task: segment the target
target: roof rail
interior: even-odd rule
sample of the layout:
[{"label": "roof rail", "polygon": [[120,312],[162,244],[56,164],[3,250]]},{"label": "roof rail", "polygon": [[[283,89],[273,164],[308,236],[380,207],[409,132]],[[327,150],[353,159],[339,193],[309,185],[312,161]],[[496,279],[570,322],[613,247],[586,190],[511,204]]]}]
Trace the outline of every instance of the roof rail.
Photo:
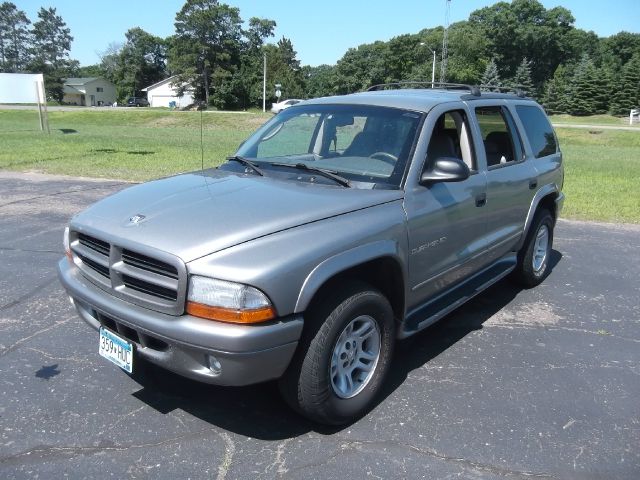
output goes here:
[{"label": "roof rail", "polygon": [[481,90],[485,90],[492,91],[500,93],[504,92],[511,93],[511,92],[515,93],[518,97],[525,98],[526,94],[522,85],[505,86],[487,85],[482,84],[478,86]]},{"label": "roof rail", "polygon": [[466,84],[441,82],[419,81],[400,81],[396,82],[392,82],[374,85],[368,88],[367,91],[375,91],[390,87],[396,87],[400,88],[407,85],[425,85],[431,88],[441,88],[455,90],[468,90],[473,96],[480,96],[480,90],[478,86]]},{"label": "roof rail", "polygon": [[500,93],[504,92],[509,93],[515,93],[518,97],[525,98],[526,96],[522,85],[507,86],[485,85],[474,85],[455,83],[420,81],[400,81],[396,82],[392,82],[374,85],[368,88],[367,91],[375,91],[390,87],[402,88],[404,86],[410,85],[421,86],[428,86],[431,88],[439,88],[455,90],[468,90],[471,95],[479,97],[481,96],[483,90],[496,92]]}]

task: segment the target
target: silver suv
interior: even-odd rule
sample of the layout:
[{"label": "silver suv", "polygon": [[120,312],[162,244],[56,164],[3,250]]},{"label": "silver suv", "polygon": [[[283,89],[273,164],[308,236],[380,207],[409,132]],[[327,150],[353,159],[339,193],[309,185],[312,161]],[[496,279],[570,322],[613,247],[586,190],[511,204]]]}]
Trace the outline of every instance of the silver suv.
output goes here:
[{"label": "silver suv", "polygon": [[189,173],[134,186],[102,200],[72,219],[64,237],[66,256],[59,263],[59,276],[80,316],[99,332],[99,354],[131,373],[142,359],[187,377],[212,384],[237,386],[278,379],[284,398],[295,410],[320,423],[347,423],[366,412],[384,382],[396,341],[421,331],[508,274],[528,288],[539,284],[548,273],[554,226],[562,206],[563,166],[557,138],[543,110],[535,101],[517,95],[448,88],[444,89],[389,89],[306,101],[282,111],[258,130],[220,168]]}]

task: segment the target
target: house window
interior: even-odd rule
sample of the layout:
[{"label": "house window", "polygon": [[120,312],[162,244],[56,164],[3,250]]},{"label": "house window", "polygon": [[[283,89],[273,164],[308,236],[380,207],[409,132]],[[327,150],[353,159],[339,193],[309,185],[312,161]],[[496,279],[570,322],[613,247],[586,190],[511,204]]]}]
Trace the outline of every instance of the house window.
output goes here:
[{"label": "house window", "polygon": [[101,93],[99,92],[103,92],[103,87],[97,87],[96,90],[96,92]]}]

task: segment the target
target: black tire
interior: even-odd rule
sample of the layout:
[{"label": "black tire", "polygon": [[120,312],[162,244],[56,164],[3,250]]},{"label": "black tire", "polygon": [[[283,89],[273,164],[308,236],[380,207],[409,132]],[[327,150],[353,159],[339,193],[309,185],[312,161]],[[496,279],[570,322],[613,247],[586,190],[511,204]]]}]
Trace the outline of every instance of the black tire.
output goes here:
[{"label": "black tire", "polygon": [[[391,361],[395,340],[394,318],[392,309],[387,299],[378,291],[367,285],[354,282],[345,287],[340,285],[341,293],[334,297],[327,297],[317,302],[305,317],[305,329],[297,351],[289,367],[279,382],[280,391],[287,402],[294,410],[316,422],[335,425],[347,423],[360,417],[369,409],[385,378]],[[379,336],[379,356],[370,376],[359,384],[361,389],[349,398],[340,398],[332,381],[330,370],[333,352],[341,335],[347,326],[363,318],[370,323],[370,318],[375,322]]]},{"label": "black tire", "polygon": [[[523,246],[518,255],[518,261],[512,277],[517,283],[527,288],[534,287],[538,285],[545,279],[549,272],[549,263],[553,241],[554,219],[550,212],[545,209],[540,209],[535,215]],[[548,239],[545,256],[538,268],[535,268],[534,258],[536,255],[536,240],[543,229],[547,229]]]}]

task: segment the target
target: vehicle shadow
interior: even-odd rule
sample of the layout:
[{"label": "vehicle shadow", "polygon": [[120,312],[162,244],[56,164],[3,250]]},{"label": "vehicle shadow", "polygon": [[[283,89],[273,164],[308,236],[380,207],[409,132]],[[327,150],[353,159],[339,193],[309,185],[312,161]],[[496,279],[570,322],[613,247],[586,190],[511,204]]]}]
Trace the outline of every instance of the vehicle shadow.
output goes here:
[{"label": "vehicle shadow", "polygon": [[[140,361],[136,373],[131,377],[143,388],[132,395],[160,413],[166,414],[176,409],[180,409],[202,420],[231,432],[263,440],[281,440],[298,436],[311,431],[326,435],[335,433],[349,426],[331,427],[320,425],[305,419],[291,410],[280,397],[276,383],[272,382],[246,387],[218,387],[189,380]],[[373,410],[404,383],[410,373],[435,358],[462,339],[469,333],[483,328],[483,323],[515,299],[522,289],[505,278],[424,331],[400,343],[396,351],[385,386],[372,408]],[[560,262],[563,254],[553,249],[550,260],[551,271]]]}]

